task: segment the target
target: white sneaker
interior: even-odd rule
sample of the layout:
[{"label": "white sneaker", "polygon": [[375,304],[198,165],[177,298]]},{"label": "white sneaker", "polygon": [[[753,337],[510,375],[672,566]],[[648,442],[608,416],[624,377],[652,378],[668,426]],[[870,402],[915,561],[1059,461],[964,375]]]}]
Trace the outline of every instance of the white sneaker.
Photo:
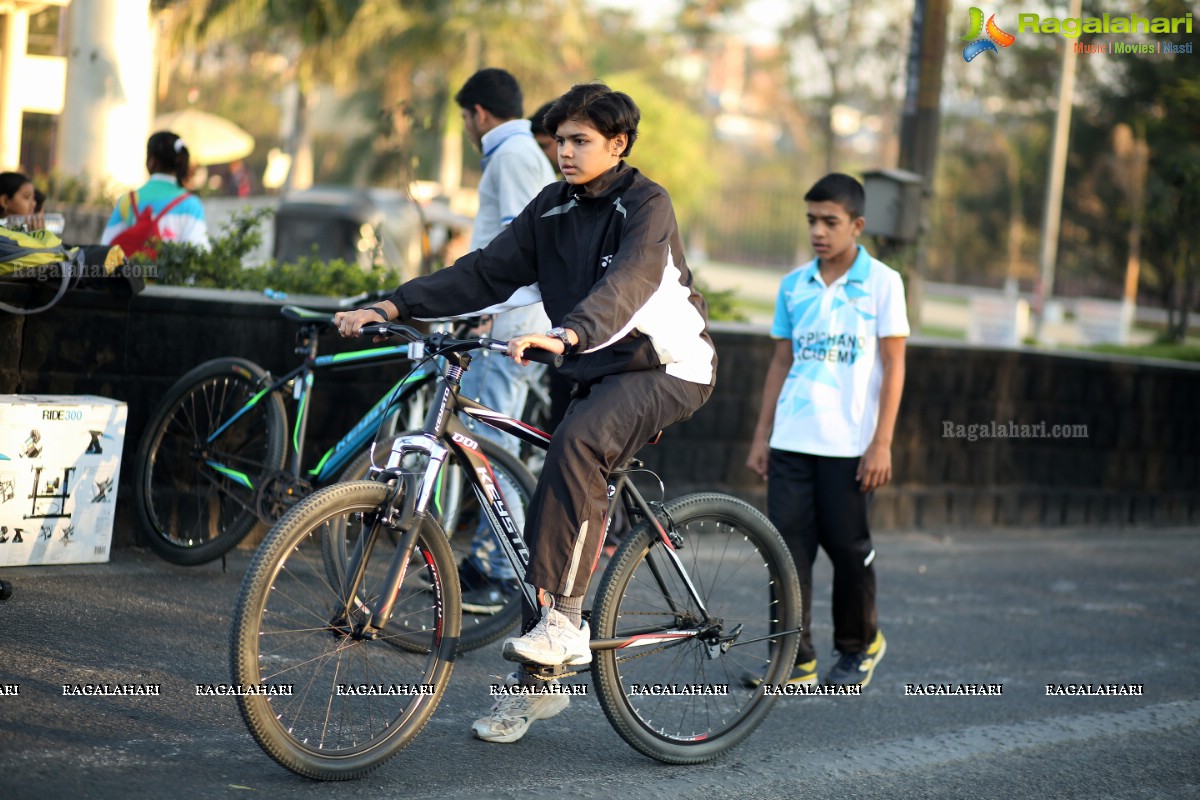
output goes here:
[{"label": "white sneaker", "polygon": [[[517,741],[525,735],[532,721],[554,717],[569,705],[569,695],[557,693],[535,694],[502,695],[493,705],[488,715],[473,722],[472,731],[476,737],[489,742],[508,743]],[[519,684],[517,673],[510,673],[504,685],[511,687]],[[550,681],[551,685],[558,681]]]},{"label": "white sneaker", "polygon": [[589,646],[590,630],[586,621],[578,628],[563,614],[548,606],[543,606],[541,610],[542,616],[536,626],[523,636],[506,639],[503,646],[503,656],[506,660],[548,666],[568,665],[572,666],[589,664],[592,658]]}]

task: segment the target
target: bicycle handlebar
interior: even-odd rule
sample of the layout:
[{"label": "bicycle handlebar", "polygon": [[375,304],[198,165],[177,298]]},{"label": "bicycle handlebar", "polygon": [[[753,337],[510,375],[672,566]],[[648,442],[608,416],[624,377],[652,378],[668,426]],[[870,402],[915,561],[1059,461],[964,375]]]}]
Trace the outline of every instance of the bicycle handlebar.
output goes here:
[{"label": "bicycle handlebar", "polygon": [[[361,336],[396,336],[410,343],[423,342],[431,355],[449,352],[468,352],[474,350],[483,349],[498,353],[507,353],[508,342],[484,337],[464,339],[456,338],[449,334],[437,332],[429,334],[425,334],[410,326],[398,323],[381,323],[364,324],[360,330]],[[524,353],[525,359],[552,366],[562,366],[563,355],[535,348],[527,348]]]},{"label": "bicycle handlebar", "polygon": [[369,323],[362,325],[359,336],[398,336],[410,342],[425,340],[425,335],[410,326],[397,323]]}]

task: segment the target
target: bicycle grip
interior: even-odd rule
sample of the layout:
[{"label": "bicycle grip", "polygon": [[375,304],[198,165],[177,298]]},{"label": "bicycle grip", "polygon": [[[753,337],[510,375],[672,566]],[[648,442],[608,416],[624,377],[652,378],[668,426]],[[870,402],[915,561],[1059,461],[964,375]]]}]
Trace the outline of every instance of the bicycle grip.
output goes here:
[{"label": "bicycle grip", "polygon": [[564,356],[550,351],[531,347],[527,347],[524,351],[523,358],[532,361],[554,367],[561,367],[563,362]]},{"label": "bicycle grip", "polygon": [[389,334],[386,324],[382,323],[369,323],[363,325],[360,330],[359,335],[364,337],[369,336],[385,336]]},{"label": "bicycle grip", "polygon": [[359,336],[398,336],[406,341],[411,342],[423,339],[422,334],[410,326],[398,323],[381,321],[366,323],[361,327]]}]

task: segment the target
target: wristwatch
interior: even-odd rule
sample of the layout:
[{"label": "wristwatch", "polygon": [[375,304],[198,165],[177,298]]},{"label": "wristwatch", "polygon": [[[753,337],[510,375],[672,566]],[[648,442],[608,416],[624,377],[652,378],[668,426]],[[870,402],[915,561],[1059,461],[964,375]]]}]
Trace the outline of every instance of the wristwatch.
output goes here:
[{"label": "wristwatch", "polygon": [[567,330],[563,327],[556,326],[547,331],[545,335],[557,338],[563,343],[564,350],[564,354],[569,354],[574,348],[570,340]]}]

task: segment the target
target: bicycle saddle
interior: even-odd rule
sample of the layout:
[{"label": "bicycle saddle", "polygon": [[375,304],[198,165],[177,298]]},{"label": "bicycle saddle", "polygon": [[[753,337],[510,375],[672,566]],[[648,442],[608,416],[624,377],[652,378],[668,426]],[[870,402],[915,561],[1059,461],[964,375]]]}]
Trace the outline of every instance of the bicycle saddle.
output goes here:
[{"label": "bicycle saddle", "polygon": [[281,308],[281,312],[286,319],[295,322],[320,326],[322,329],[332,327],[333,323],[333,314],[326,312],[313,310],[293,305],[286,305]]}]

